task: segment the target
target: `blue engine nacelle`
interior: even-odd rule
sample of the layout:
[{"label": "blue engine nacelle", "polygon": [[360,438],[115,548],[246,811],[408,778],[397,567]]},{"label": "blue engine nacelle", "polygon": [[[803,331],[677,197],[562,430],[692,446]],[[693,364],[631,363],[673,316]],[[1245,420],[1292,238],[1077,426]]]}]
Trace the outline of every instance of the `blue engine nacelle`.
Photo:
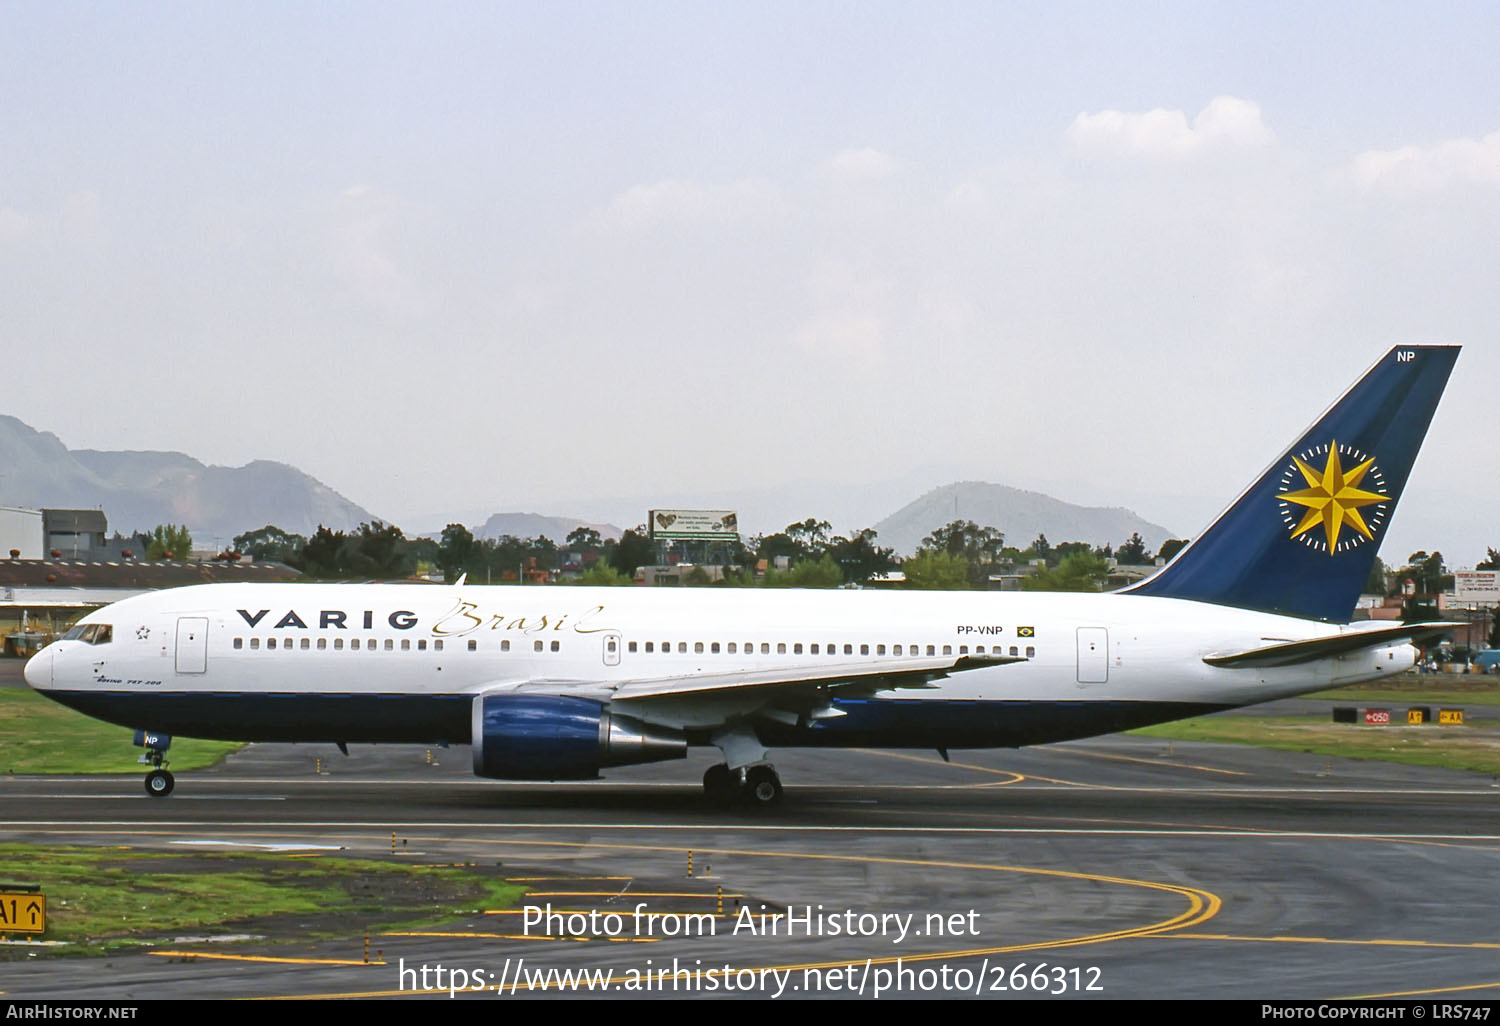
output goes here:
[{"label": "blue engine nacelle", "polygon": [[687,745],[681,731],[647,724],[635,718],[612,713],[596,701],[568,696],[506,694],[476,696],[472,708],[472,748],[474,772],[481,777],[523,780],[572,780],[597,778],[600,767],[650,762],[685,757]]}]

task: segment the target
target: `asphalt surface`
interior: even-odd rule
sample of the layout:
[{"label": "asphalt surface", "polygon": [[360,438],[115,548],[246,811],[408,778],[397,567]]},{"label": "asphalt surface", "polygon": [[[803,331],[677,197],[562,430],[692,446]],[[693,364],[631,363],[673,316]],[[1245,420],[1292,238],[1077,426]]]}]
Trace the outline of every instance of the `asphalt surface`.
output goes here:
[{"label": "asphalt surface", "polygon": [[[570,988],[552,976],[532,996],[829,996],[1036,997],[1038,987],[1077,997],[1308,999],[1394,995],[1479,999],[1500,997],[1500,783],[1488,776],[1221,746],[1115,736],[1021,751],[953,752],[950,764],[931,752],[775,751],[786,801],[770,813],[709,806],[696,783],[712,755],[612,772],[606,781],[577,784],[514,784],[473,779],[467,751],[384,748],[255,745],[215,769],[181,774],[170,799],[148,799],[138,777],[16,777],[0,781],[0,840],[123,846],[161,851],[268,850],[306,858],[336,851],[409,863],[493,862],[533,890],[524,904],[581,914],[528,927],[517,909],[483,909],[437,929],[372,936],[372,964],[363,964],[363,938],[225,941],[234,925],[188,940],[164,935],[138,952],[74,959],[50,951],[0,965],[3,998],[102,999],[337,995],[403,998],[477,985],[484,1000],[521,998],[537,972],[610,971],[607,989]],[[45,880],[45,865],[30,865],[24,875]],[[122,737],[122,764],[134,755]]]}]

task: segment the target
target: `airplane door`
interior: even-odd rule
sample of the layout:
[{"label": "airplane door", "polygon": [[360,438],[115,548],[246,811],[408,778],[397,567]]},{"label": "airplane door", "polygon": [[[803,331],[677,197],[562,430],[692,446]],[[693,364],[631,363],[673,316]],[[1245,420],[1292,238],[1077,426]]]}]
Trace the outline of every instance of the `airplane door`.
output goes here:
[{"label": "airplane door", "polygon": [[618,666],[620,661],[621,635],[617,632],[605,632],[603,636],[603,661],[606,666]]},{"label": "airplane door", "polygon": [[178,673],[206,673],[207,637],[208,618],[182,617],[177,621],[176,669]]},{"label": "airplane door", "polygon": [[1079,627],[1077,631],[1077,683],[1081,686],[1108,682],[1108,633],[1106,628],[1094,627]]}]

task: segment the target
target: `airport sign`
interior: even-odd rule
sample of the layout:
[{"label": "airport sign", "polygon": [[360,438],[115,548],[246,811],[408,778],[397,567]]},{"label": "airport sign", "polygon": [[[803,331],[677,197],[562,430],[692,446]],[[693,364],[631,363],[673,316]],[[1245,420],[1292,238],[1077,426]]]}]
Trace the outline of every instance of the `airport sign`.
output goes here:
[{"label": "airport sign", "polygon": [[0,935],[11,933],[44,933],[46,929],[46,895],[40,891],[0,891]]}]

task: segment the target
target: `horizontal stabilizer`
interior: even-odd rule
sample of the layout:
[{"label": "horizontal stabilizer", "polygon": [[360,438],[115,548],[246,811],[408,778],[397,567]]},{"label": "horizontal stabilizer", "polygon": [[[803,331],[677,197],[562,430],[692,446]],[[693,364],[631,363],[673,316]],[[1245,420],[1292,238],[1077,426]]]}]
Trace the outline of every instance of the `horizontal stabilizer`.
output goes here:
[{"label": "horizontal stabilizer", "polygon": [[1355,631],[1300,641],[1279,643],[1235,653],[1218,653],[1203,657],[1203,661],[1213,666],[1229,668],[1251,668],[1295,665],[1334,657],[1369,648],[1406,642],[1416,644],[1435,638],[1465,624],[1452,622],[1429,622],[1418,624],[1405,624],[1369,630]]}]

